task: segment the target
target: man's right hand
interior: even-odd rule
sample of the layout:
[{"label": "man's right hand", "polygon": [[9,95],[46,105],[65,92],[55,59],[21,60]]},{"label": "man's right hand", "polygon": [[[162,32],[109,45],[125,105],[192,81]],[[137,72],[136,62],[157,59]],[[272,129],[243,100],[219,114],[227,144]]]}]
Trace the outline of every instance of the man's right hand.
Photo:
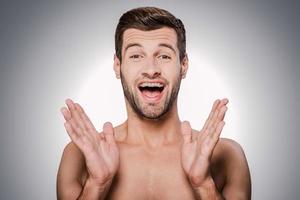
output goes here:
[{"label": "man's right hand", "polygon": [[92,182],[99,187],[106,187],[107,184],[110,184],[113,178],[116,173],[119,166],[119,151],[114,136],[114,131],[111,123],[107,122],[103,125],[103,132],[99,134],[88,117],[81,106],[77,103],[73,103],[73,101],[67,98],[66,103],[68,108],[64,107],[61,110],[62,113],[66,121],[64,125],[71,139],[78,147],[82,152],[85,158],[87,168],[89,176],[87,182]]}]

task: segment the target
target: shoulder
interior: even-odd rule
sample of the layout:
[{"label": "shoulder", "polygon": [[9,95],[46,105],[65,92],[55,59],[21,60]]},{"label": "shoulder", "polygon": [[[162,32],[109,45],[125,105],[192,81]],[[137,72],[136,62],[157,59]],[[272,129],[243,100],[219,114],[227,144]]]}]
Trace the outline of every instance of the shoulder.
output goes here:
[{"label": "shoulder", "polygon": [[224,138],[220,138],[216,146],[216,151],[223,156],[230,160],[233,159],[233,160],[238,159],[245,157],[244,151],[241,145],[237,142],[231,139]]},{"label": "shoulder", "polygon": [[213,162],[219,164],[224,169],[224,173],[226,181],[223,190],[223,194],[226,199],[250,199],[251,195],[251,184],[250,173],[246,157],[243,149],[240,144],[235,141],[230,139],[220,138],[215,148],[215,151],[213,157]]},{"label": "shoulder", "polygon": [[68,169],[70,170],[77,168],[74,166],[78,166],[82,169],[85,165],[84,155],[82,153],[75,143],[71,142],[69,142],[65,147],[63,153],[61,161],[61,163],[60,167],[64,167],[65,165],[71,168]]},{"label": "shoulder", "polygon": [[72,142],[70,142],[65,146],[61,160],[57,176],[57,193],[58,199],[68,199],[78,195],[81,191],[84,180],[85,175],[86,173],[84,156],[83,155],[77,146]]},{"label": "shoulder", "polygon": [[71,154],[76,154],[80,155],[81,153],[80,149],[71,141],[72,142],[70,142],[64,147],[63,156],[67,156]]}]

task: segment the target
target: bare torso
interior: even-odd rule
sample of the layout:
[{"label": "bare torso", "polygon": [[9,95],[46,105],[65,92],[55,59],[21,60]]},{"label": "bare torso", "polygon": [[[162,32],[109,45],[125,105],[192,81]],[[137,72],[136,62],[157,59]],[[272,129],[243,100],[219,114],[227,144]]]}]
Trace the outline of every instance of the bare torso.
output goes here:
[{"label": "bare torso", "polygon": [[[159,148],[147,149],[143,148],[141,145],[129,144],[125,142],[121,132],[116,131],[116,138],[119,147],[120,157],[120,166],[114,178],[106,199],[118,200],[147,199],[156,200],[154,199],[190,200],[194,200],[194,194],[186,176],[181,166],[181,145],[180,141],[173,144],[167,144]],[[211,172],[216,185],[219,190],[222,190],[225,178],[224,172],[220,158],[222,139],[220,141],[216,147],[212,159]],[[84,183],[87,176],[87,171],[84,169],[82,181]]]},{"label": "bare torso", "polygon": [[193,199],[192,191],[189,185],[185,175],[181,167],[180,158],[180,150],[177,145],[172,145],[161,148],[152,152],[148,152],[139,147],[134,147],[124,144],[120,144],[120,168],[115,178],[110,191],[108,199],[188,199]]}]

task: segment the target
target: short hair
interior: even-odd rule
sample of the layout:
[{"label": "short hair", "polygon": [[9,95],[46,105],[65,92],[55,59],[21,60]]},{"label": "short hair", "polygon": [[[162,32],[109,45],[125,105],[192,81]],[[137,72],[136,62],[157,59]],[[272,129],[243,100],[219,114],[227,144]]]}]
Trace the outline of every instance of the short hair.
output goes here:
[{"label": "short hair", "polygon": [[140,7],[128,11],[121,16],[117,25],[115,33],[115,47],[116,55],[121,62],[122,58],[122,51],[123,35],[125,31],[130,28],[133,28],[145,31],[155,30],[160,28],[167,27],[174,29],[176,33],[177,37],[177,46],[179,50],[180,63],[184,57],[186,53],[186,41],[185,30],[184,25],[181,20],[177,18],[172,14],[166,10],[154,7]]}]

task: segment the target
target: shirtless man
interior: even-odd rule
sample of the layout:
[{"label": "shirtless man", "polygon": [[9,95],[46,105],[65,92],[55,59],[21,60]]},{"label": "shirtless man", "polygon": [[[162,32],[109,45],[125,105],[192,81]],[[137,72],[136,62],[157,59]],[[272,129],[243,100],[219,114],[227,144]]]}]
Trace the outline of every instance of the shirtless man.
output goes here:
[{"label": "shirtless man", "polygon": [[228,100],[224,99],[215,101],[210,114],[202,129],[198,131],[192,129],[187,121],[180,122],[177,107],[177,95],[179,91],[181,81],[186,75],[188,68],[188,59],[185,49],[185,30],[181,21],[168,12],[159,8],[147,7],[130,10],[120,18],[115,37],[116,47],[116,53],[114,57],[114,70],[117,78],[121,79],[126,103],[127,119],[123,124],[113,128],[111,123],[107,122],[103,126],[103,131],[98,133],[81,106],[69,99],[66,100],[67,107],[60,109],[66,121],[64,125],[72,141],[65,147],[58,173],[57,184],[57,191],[58,199],[106,199],[127,200],[158,199],[162,200],[223,199],[251,199],[251,192],[250,173],[244,153],[240,145],[230,139],[219,139],[223,126]]}]

